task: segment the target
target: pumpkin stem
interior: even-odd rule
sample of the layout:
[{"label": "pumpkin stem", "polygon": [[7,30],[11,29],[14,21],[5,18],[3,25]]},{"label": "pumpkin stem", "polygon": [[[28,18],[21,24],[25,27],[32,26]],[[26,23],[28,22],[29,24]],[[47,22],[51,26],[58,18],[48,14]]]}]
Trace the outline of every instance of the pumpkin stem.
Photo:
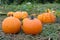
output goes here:
[{"label": "pumpkin stem", "polygon": [[50,13],[50,9],[47,9],[47,12]]},{"label": "pumpkin stem", "polygon": [[31,19],[34,19],[34,16],[32,14]]}]

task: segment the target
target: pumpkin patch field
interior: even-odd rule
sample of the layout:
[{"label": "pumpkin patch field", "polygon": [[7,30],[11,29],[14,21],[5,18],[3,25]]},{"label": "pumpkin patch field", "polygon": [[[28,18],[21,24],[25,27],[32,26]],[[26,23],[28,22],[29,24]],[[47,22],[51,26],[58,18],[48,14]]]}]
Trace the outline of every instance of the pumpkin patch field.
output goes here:
[{"label": "pumpkin patch field", "polygon": [[11,5],[13,4],[9,5],[1,5],[0,8],[0,40],[60,40],[60,4],[55,3],[51,4],[50,3],[46,4],[33,4],[29,3],[31,4],[25,3],[24,3],[20,5]]}]

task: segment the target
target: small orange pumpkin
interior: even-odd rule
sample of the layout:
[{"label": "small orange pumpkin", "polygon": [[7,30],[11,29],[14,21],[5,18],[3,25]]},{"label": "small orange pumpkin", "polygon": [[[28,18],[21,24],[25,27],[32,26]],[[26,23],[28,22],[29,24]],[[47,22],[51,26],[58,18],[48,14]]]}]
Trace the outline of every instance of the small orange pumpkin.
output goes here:
[{"label": "small orange pumpkin", "polygon": [[7,16],[13,16],[14,12],[9,12],[8,11]]},{"label": "small orange pumpkin", "polygon": [[13,16],[19,19],[23,19],[27,17],[28,17],[28,13],[24,11],[20,12],[22,11],[18,12],[16,12]]},{"label": "small orange pumpkin", "polygon": [[22,15],[21,16],[21,12],[18,11],[14,13],[13,16],[14,17],[19,18],[17,19],[21,19]]},{"label": "small orange pumpkin", "polygon": [[41,14],[37,16],[38,19],[44,23],[54,23],[56,20],[56,16],[50,12],[49,8],[46,13]]},{"label": "small orange pumpkin", "polygon": [[42,30],[42,23],[40,22],[41,21],[35,18],[31,17],[32,18],[26,18],[23,20],[23,24],[22,29],[25,33],[26,34],[33,34],[34,35],[40,33]]},{"label": "small orange pumpkin", "polygon": [[22,11],[22,19],[27,18],[28,17],[28,13],[26,11]]},{"label": "small orange pumpkin", "polygon": [[4,19],[2,23],[2,30],[6,33],[13,33],[11,34],[15,33],[18,33],[20,30],[21,23],[17,18],[13,17],[8,17]]}]

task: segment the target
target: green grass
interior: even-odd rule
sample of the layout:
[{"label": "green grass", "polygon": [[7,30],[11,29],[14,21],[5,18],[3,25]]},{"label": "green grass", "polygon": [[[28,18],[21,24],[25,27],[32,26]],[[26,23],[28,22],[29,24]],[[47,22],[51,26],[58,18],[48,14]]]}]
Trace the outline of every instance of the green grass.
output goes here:
[{"label": "green grass", "polygon": [[24,3],[26,4],[16,5],[2,5],[0,8],[0,12],[5,13],[5,14],[9,11],[15,11],[13,12],[18,11],[27,11],[29,14],[34,13],[40,13],[45,12],[48,8],[52,10],[51,11],[54,9],[56,9],[56,13],[60,13],[60,4],[55,3],[53,4],[48,4],[50,3],[46,4],[28,4]]}]

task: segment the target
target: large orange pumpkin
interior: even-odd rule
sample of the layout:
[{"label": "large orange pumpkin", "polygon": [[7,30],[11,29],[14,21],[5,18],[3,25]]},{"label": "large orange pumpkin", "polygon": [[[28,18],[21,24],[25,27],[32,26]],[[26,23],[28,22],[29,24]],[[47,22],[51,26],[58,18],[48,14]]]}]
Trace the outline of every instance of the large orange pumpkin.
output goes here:
[{"label": "large orange pumpkin", "polygon": [[18,33],[20,30],[21,23],[17,18],[13,17],[8,17],[4,19],[2,23],[2,30],[6,33],[13,33],[11,34],[15,33]]},{"label": "large orange pumpkin", "polygon": [[9,12],[8,11],[7,16],[13,16],[14,12]]},{"label": "large orange pumpkin", "polygon": [[14,15],[13,16],[19,19],[23,19],[27,17],[28,17],[28,13],[24,11],[20,12],[22,11],[14,13]]},{"label": "large orange pumpkin", "polygon": [[53,14],[48,10],[46,11],[48,12],[38,15],[37,18],[44,23],[54,23],[56,20],[56,16]]},{"label": "large orange pumpkin", "polygon": [[22,29],[25,33],[26,34],[35,34],[33,35],[40,33],[42,30],[42,23],[40,22],[41,21],[35,18],[26,18],[23,20],[23,24]]}]

